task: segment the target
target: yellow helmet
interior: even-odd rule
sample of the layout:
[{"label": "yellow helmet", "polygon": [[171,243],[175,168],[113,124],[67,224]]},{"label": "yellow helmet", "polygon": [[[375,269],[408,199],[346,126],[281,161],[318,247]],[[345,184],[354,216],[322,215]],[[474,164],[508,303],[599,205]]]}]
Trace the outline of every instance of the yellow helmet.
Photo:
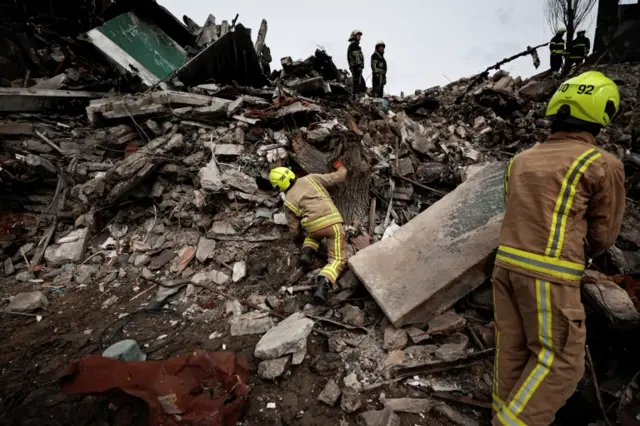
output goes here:
[{"label": "yellow helmet", "polygon": [[555,121],[563,121],[570,124],[594,124],[607,127],[620,108],[620,95],[616,84],[610,79],[598,71],[589,71],[563,82],[555,93],[549,103],[546,113],[547,117]]},{"label": "yellow helmet", "polygon": [[286,191],[291,185],[291,181],[295,179],[295,174],[289,169],[285,167],[276,167],[270,171],[269,179],[273,188],[278,190],[282,192]]}]

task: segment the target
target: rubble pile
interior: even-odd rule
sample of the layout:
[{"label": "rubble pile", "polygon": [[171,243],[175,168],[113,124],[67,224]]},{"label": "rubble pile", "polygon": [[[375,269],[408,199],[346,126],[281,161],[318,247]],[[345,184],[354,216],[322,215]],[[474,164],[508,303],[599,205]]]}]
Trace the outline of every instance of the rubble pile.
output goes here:
[{"label": "rubble pile", "polygon": [[[202,28],[186,17],[187,26],[171,30],[161,9],[151,20],[138,9],[122,8],[83,28],[92,41],[74,47],[77,54],[26,78],[14,75],[0,95],[6,101],[0,109],[1,251],[8,344],[0,354],[5,366],[26,346],[33,354],[30,367],[9,365],[2,378],[9,395],[1,400],[8,421],[42,416],[43,393],[33,392],[33,383],[44,386],[42,376],[66,367],[70,359],[97,353],[124,360],[164,360],[192,351],[228,351],[249,359],[250,424],[292,423],[296,418],[311,425],[314,417],[325,416],[333,424],[414,424],[425,420],[473,426],[489,418],[494,340],[488,275],[502,212],[501,172],[505,160],[548,137],[545,105],[561,81],[544,73],[525,81],[498,70],[493,76],[479,75],[403,97],[349,101],[349,75],[335,66],[328,52],[320,49],[305,60],[281,59],[282,70],[270,72],[265,51],[266,21],[261,27],[254,47],[248,30],[235,20],[218,24],[211,14]],[[297,267],[299,248],[288,234],[280,200],[267,181],[270,168],[286,165],[299,175],[330,172],[333,159],[340,159],[348,168],[348,179],[331,193],[346,223],[350,264],[328,306],[319,306],[312,296],[315,273]],[[640,64],[596,66],[619,84],[623,101],[621,115],[598,139],[608,149],[626,160],[629,191],[628,210],[618,244],[595,263],[601,272],[589,275],[585,296],[602,328],[628,332],[640,324],[634,303],[639,269],[636,199],[640,163],[631,140],[640,85]],[[151,35],[161,28],[177,45],[165,70],[122,67],[136,58],[106,55],[102,36],[124,22],[145,18]],[[629,382],[634,374],[607,362],[608,348],[593,349],[595,364],[607,367],[606,398],[620,400],[621,387],[614,380]],[[245,71],[235,75],[237,64],[224,58],[228,42],[248,53]],[[181,410],[161,402],[152,410],[156,418],[176,416]],[[81,59],[100,52],[105,72],[91,68]],[[586,379],[579,396],[596,407],[590,379]],[[633,352],[619,334],[611,348]],[[33,50],[52,59],[53,38],[47,51]],[[215,362],[202,352],[203,363]]]}]

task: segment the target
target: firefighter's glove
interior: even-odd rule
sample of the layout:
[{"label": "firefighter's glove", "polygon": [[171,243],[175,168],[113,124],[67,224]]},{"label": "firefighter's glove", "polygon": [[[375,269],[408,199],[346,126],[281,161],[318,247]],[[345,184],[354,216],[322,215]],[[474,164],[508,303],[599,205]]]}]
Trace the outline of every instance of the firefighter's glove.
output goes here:
[{"label": "firefighter's glove", "polygon": [[337,159],[333,161],[333,165],[334,169],[338,170],[339,169],[344,167],[344,164],[339,160]]}]

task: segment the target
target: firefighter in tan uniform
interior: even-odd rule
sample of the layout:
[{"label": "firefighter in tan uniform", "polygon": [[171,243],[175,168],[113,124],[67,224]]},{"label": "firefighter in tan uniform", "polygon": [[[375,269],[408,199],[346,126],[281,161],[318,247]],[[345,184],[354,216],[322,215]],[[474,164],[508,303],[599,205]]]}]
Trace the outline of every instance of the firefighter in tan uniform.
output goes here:
[{"label": "firefighter in tan uniform", "polygon": [[278,167],[271,170],[270,179],[272,186],[285,194],[284,206],[290,231],[295,235],[300,235],[300,224],[306,235],[301,256],[301,263],[306,266],[310,265],[322,239],[327,239],[328,259],[328,264],[322,269],[317,278],[317,289],[314,296],[323,301],[327,300],[329,291],[336,286],[337,280],[346,265],[348,257],[342,217],[326,189],[345,181],[347,170],[340,161],[336,160],[333,166],[338,170],[328,174],[313,174],[297,179],[292,171],[285,167]]},{"label": "firefighter in tan uniform", "polygon": [[620,103],[619,93],[615,83],[599,72],[587,72],[569,80],[560,86],[548,105],[547,116],[552,122],[551,135],[548,141],[519,154],[510,161],[505,172],[505,213],[493,275],[494,309],[496,328],[496,349],[493,394],[494,425],[523,426],[542,426],[551,424],[557,411],[573,393],[584,372],[585,343],[586,339],[585,312],[580,299],[580,284],[585,265],[585,257],[591,258],[613,245],[619,232],[624,209],[625,197],[623,165],[617,158],[595,146],[595,137],[603,127],[608,125],[618,111]]}]

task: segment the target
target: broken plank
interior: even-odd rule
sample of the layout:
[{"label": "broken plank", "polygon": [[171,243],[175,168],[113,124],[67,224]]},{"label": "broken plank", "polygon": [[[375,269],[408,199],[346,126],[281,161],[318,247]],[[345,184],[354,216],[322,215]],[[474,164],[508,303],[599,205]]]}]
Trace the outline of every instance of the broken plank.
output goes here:
[{"label": "broken plank", "polygon": [[9,88],[0,88],[0,112],[37,112],[61,108],[59,107],[86,106],[91,99],[102,98],[109,96],[108,94],[95,92],[64,90]]}]

